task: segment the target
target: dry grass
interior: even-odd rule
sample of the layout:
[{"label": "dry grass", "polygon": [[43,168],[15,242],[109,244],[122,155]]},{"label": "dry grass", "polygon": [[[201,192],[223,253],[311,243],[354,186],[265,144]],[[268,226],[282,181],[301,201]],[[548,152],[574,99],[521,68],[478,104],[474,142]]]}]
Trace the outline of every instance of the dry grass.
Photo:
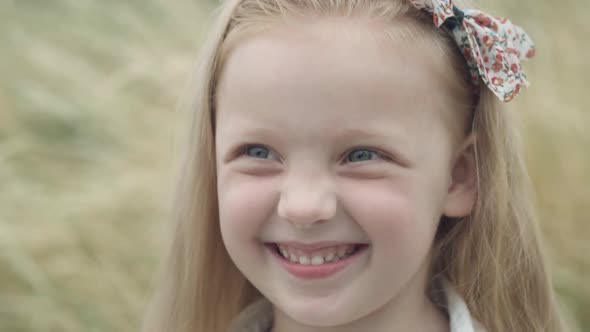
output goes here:
[{"label": "dry grass", "polygon": [[[184,114],[173,111],[193,68],[194,57],[213,1],[114,1],[64,0],[52,2],[9,0],[0,2],[0,256],[0,331],[135,331],[160,251],[165,247],[166,213],[171,189],[175,142]],[[584,330],[590,330],[590,222],[590,160],[589,147],[590,101],[582,96],[590,82],[590,46],[582,42],[590,36],[589,6],[585,0],[560,1],[560,7],[550,0],[503,1],[488,2],[493,13],[503,13],[526,28],[538,44],[538,58],[525,65],[533,85],[511,108],[522,115],[529,153],[530,170],[537,188],[544,233],[553,261],[556,289]]]}]

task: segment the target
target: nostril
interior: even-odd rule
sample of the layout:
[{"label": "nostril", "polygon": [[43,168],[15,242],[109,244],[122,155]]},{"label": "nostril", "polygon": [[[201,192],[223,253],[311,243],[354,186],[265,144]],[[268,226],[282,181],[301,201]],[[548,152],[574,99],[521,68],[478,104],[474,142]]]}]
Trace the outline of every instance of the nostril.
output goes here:
[{"label": "nostril", "polygon": [[305,228],[311,226],[316,223],[322,221],[331,220],[335,216],[337,207],[335,195],[334,196],[333,191],[328,189],[322,190],[317,183],[313,189],[298,192],[294,194],[292,189],[288,194],[282,194],[278,204],[277,211],[278,215],[283,219],[288,221],[298,228]]}]

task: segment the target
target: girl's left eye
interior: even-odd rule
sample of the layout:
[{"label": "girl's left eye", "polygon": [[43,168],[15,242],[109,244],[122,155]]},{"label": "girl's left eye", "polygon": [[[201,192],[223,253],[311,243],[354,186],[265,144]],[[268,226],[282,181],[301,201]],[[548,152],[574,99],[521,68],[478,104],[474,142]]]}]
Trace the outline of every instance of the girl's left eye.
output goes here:
[{"label": "girl's left eye", "polygon": [[367,149],[357,149],[353,150],[347,155],[346,160],[348,162],[350,162],[365,161],[381,157],[379,153],[375,151]]}]

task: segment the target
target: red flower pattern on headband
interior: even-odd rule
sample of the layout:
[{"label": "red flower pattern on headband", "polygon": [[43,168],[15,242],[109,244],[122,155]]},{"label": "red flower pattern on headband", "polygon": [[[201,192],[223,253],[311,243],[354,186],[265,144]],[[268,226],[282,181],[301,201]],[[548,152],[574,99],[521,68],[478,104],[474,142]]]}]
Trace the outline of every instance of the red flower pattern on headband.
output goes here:
[{"label": "red flower pattern on headband", "polygon": [[473,80],[474,84],[479,84],[479,77],[490,90],[501,100],[507,102],[512,100],[520,91],[522,86],[528,87],[530,85],[525,74],[522,70],[520,61],[531,58],[535,55],[535,47],[531,39],[524,30],[507,19],[493,17],[478,10],[471,9],[460,11],[454,7],[451,0],[408,0],[417,8],[432,13],[434,24],[440,28],[446,21],[455,19],[459,24],[454,24],[451,29],[451,33],[461,50],[465,58]]}]

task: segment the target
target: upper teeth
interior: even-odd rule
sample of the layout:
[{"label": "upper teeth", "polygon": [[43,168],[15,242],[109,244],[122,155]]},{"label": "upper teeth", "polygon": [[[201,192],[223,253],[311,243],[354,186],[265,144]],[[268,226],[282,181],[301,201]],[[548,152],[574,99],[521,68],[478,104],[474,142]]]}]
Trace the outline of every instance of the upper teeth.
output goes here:
[{"label": "upper teeth", "polygon": [[343,245],[326,248],[317,251],[310,254],[297,249],[278,244],[279,250],[282,256],[291,261],[304,265],[320,265],[327,262],[337,261],[349,255],[354,251],[355,245]]}]

